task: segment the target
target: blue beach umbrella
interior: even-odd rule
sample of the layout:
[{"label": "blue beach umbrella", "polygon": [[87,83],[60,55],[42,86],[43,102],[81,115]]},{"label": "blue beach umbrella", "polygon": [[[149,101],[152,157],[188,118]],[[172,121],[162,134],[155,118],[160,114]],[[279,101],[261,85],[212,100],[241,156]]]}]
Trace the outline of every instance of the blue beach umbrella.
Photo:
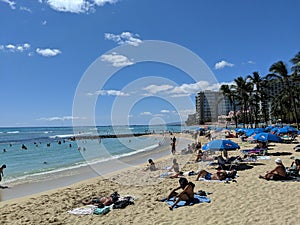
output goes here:
[{"label": "blue beach umbrella", "polygon": [[255,128],[255,133],[260,133],[265,131],[265,129],[263,128]]},{"label": "blue beach umbrella", "polygon": [[279,129],[276,133],[278,134],[293,133],[297,133],[298,132],[296,128],[290,126],[286,126],[284,127]]},{"label": "blue beach umbrella", "polygon": [[220,150],[218,151],[227,150],[235,150],[240,148],[240,146],[236,143],[230,140],[213,140],[207,143],[202,146],[202,150],[211,150],[215,151]]},{"label": "blue beach umbrella", "polygon": [[246,133],[244,134],[248,137],[254,134],[255,133],[256,133],[254,129],[247,129]]},{"label": "blue beach umbrella", "polygon": [[274,126],[270,125],[266,127],[265,130],[266,131],[271,131],[272,128],[273,130]]},{"label": "blue beach umbrella", "polygon": [[257,134],[252,138],[255,140],[263,142],[282,142],[282,139],[278,136],[274,134],[262,132],[262,133]]},{"label": "blue beach umbrella", "polygon": [[276,127],[272,128],[270,131],[271,133],[275,133],[281,128]]}]

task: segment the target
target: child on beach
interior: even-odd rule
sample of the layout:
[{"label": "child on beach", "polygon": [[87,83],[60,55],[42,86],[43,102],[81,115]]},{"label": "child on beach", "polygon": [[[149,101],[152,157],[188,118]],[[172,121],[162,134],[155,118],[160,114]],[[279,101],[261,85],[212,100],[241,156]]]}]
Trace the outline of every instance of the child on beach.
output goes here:
[{"label": "child on beach", "polygon": [[3,164],[0,169],[0,181],[1,181],[4,174],[3,175],[3,170],[7,167],[5,166],[7,165]]},{"label": "child on beach", "polygon": [[145,171],[149,170],[152,171],[156,171],[157,169],[153,160],[151,159],[149,159],[148,162],[149,163],[146,168]]}]

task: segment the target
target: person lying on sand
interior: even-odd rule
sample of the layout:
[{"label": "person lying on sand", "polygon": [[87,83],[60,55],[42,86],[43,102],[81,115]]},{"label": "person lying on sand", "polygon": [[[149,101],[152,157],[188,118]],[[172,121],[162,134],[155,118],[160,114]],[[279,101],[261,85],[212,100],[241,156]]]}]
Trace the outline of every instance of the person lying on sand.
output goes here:
[{"label": "person lying on sand", "polygon": [[287,177],[285,166],[283,164],[281,159],[280,158],[276,158],[278,159],[275,159],[276,167],[271,171],[267,171],[265,175],[264,176],[260,175],[259,174],[259,178],[265,179],[268,180],[282,180],[286,179],[286,175]]},{"label": "person lying on sand", "polygon": [[227,178],[234,178],[236,175],[236,170],[227,171],[221,170],[218,171],[214,173],[211,173],[205,170],[201,170],[197,176],[196,181],[200,180],[199,179],[199,178],[203,178],[207,180],[225,180]]},{"label": "person lying on sand", "polygon": [[[192,201],[194,198],[194,190],[195,184],[191,182],[187,182],[189,181],[185,178],[180,178],[179,181],[180,186],[172,190],[168,197],[167,196],[167,200],[170,200],[173,196],[174,198],[174,204],[171,206],[170,207],[171,211],[181,200],[188,202]],[[178,189],[183,189],[183,191],[179,193],[175,191],[180,190]]]},{"label": "person lying on sand", "polygon": [[119,194],[116,192],[115,192],[108,197],[99,197],[88,200],[82,200],[82,204],[87,205],[96,205],[100,208],[104,208],[102,207],[111,205],[116,202],[119,198]]}]

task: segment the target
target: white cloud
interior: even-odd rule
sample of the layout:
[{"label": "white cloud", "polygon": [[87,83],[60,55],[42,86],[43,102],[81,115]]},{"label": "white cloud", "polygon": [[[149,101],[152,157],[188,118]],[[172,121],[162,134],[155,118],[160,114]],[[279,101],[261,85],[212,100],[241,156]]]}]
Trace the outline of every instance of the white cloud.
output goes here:
[{"label": "white cloud", "polygon": [[95,6],[103,6],[108,3],[109,4],[113,4],[118,2],[120,0],[47,0],[46,3],[54,10],[61,12],[80,13],[84,13],[91,12],[95,11]]},{"label": "white cloud", "polygon": [[142,40],[140,39],[138,34],[134,34],[130,32],[122,32],[122,33],[117,35],[115,34],[109,33],[105,33],[105,35],[104,35],[106,40],[111,40],[119,44],[120,45],[124,44],[128,44],[133,46],[137,46],[142,43]]},{"label": "white cloud", "polygon": [[13,10],[17,8],[15,7],[16,3],[14,1],[6,0],[0,0],[0,2],[3,2],[8,4],[11,8],[12,10],[13,8]]},{"label": "white cloud", "polygon": [[199,81],[199,82],[188,84],[183,84],[179,86],[163,85],[149,85],[141,90],[145,90],[148,93],[144,95],[153,95],[158,93],[168,95],[171,97],[184,97],[192,95],[205,90],[217,91],[219,90],[221,85],[224,84],[229,84],[227,83],[219,83],[211,84],[206,81]]},{"label": "white cloud", "polygon": [[106,4],[106,3],[113,4],[117,3],[119,0],[94,0],[94,3],[98,6],[102,6]]},{"label": "white cloud", "polygon": [[88,95],[92,96],[92,95],[111,96],[129,96],[129,94],[121,91],[115,90],[100,90],[98,91],[94,92],[96,93],[88,93]]},{"label": "white cloud", "polygon": [[0,45],[0,50],[5,51],[5,50],[11,52],[22,52],[28,50],[30,48],[30,44],[26,43],[24,44],[8,44],[4,46],[5,45]]},{"label": "white cloud", "polygon": [[215,70],[222,69],[225,67],[232,67],[235,65],[224,60],[223,60],[219,62],[218,61],[215,65],[215,69],[217,69]]},{"label": "white cloud", "polygon": [[41,22],[42,25],[46,25],[47,23],[47,21],[45,20]]},{"label": "white cloud", "polygon": [[143,115],[148,116],[153,114],[150,112],[143,112],[139,114],[143,116],[145,116]]},{"label": "white cloud", "polygon": [[170,113],[170,110],[162,110],[159,112],[164,113]]},{"label": "white cloud", "polygon": [[115,52],[113,52],[113,53],[100,56],[102,61],[112,63],[112,66],[117,67],[121,67],[131,65],[135,63],[131,61],[126,57],[126,56],[118,54]]},{"label": "white cloud", "polygon": [[173,86],[169,85],[150,85],[142,89],[152,94],[157,94],[155,93],[163,92],[169,90],[173,88]]},{"label": "white cloud", "polygon": [[56,117],[40,118],[36,120],[52,121],[60,121],[71,120],[80,119],[80,117],[66,116],[62,116],[64,117]]},{"label": "white cloud", "polygon": [[251,64],[255,64],[255,62],[250,60],[246,63]]},{"label": "white cloud", "polygon": [[43,49],[37,48],[36,51],[36,53],[42,56],[49,57],[57,56],[57,55],[61,54],[61,51],[57,49],[48,49],[50,48]]},{"label": "white cloud", "polygon": [[20,9],[22,11],[28,11],[26,12],[32,13],[32,10],[29,8],[21,6]]},{"label": "white cloud", "polygon": [[91,6],[89,2],[85,0],[47,0],[47,4],[53,9],[57,11],[63,12],[80,13],[88,12]]}]

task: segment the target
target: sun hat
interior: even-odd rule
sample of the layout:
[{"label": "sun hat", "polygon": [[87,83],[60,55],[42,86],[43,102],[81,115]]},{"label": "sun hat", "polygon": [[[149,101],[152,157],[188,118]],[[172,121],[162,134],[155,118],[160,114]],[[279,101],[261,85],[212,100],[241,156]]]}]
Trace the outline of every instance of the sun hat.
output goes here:
[{"label": "sun hat", "polygon": [[277,163],[282,164],[282,160],[280,158],[276,158],[275,161]]}]

